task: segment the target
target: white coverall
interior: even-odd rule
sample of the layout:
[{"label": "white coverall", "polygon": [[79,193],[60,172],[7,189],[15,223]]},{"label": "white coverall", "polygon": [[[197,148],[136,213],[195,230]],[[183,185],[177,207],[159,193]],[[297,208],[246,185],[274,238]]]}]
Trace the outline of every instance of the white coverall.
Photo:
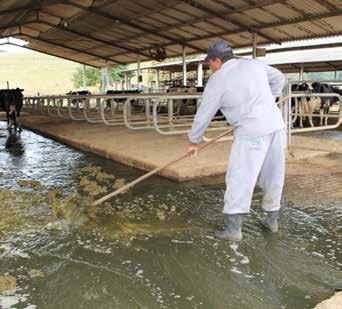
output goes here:
[{"label": "white coverall", "polygon": [[188,135],[190,141],[195,144],[200,143],[203,135],[211,120],[219,109],[234,128],[234,140],[232,145],[226,178],[227,189],[225,195],[223,212],[227,214],[241,214],[249,212],[254,188],[259,177],[259,184],[264,193],[262,204],[263,209],[267,211],[279,210],[282,191],[284,182],[285,166],[285,153],[286,141],[285,126],[280,111],[275,102],[275,97],[280,96],[285,82],[285,77],[280,71],[257,60],[234,58],[224,63],[220,69],[212,74],[205,88],[201,104],[196,114],[192,128]]}]

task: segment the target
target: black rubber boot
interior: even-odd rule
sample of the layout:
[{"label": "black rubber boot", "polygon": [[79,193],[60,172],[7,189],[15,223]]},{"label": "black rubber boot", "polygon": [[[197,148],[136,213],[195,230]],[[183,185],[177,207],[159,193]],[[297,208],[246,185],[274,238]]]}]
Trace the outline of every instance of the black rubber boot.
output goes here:
[{"label": "black rubber boot", "polygon": [[278,220],[278,216],[279,212],[278,210],[276,211],[271,211],[267,212],[267,216],[266,219],[261,222],[264,228],[273,233],[277,233],[279,229]]},{"label": "black rubber boot", "polygon": [[226,228],[222,231],[216,231],[215,236],[218,238],[226,240],[235,241],[240,241],[242,238],[242,233],[241,231],[243,219],[243,215],[241,214],[236,214],[228,215],[230,214],[225,214]]}]

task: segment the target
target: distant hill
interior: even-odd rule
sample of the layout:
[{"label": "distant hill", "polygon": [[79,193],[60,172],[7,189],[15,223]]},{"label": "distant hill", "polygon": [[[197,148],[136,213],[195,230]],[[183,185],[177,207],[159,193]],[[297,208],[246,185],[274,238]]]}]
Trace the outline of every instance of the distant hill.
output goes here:
[{"label": "distant hill", "polygon": [[72,76],[73,73],[80,64],[55,57],[35,52],[19,53],[9,53],[0,51],[0,89],[7,87],[6,81],[9,81],[10,88],[19,87],[25,89],[24,95],[35,95],[39,92],[41,94],[63,94],[73,89]]}]

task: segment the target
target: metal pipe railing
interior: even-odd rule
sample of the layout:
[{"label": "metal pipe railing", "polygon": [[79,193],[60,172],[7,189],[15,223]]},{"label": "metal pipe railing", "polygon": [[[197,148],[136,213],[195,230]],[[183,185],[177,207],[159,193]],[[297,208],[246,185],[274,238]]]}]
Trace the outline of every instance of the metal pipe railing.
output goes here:
[{"label": "metal pipe railing", "polygon": [[[333,129],[338,127],[341,123],[340,119],[342,118],[342,110],[341,106],[342,102],[342,96],[338,94],[334,93],[326,93],[298,92],[292,92],[290,97],[294,98],[295,106],[292,107],[292,125],[296,121],[299,116],[300,123],[300,129],[292,129],[292,133],[315,131],[320,130]],[[319,114],[314,113],[313,103],[311,101],[307,101],[306,98],[331,98],[333,97],[338,98],[338,112],[324,114],[324,107],[322,108],[322,103],[320,102]],[[311,128],[303,128],[303,117],[308,117]],[[320,126],[314,127],[313,118],[321,118]],[[328,125],[328,120],[332,118],[337,118],[337,122],[332,125]],[[307,113],[305,110],[305,105],[307,105]],[[323,117],[325,120],[325,125],[323,125]],[[300,98],[304,98],[304,100],[297,100]]]},{"label": "metal pipe railing", "polygon": [[[189,132],[194,116],[195,115],[181,115],[180,110],[180,103],[183,100],[196,100],[194,109],[200,105],[202,94],[184,93],[148,93],[150,94],[80,95],[68,95],[29,97],[24,97],[24,109],[29,112],[42,114],[46,114],[52,117],[80,121],[86,121],[90,123],[102,123],[109,126],[120,126],[124,125],[131,130],[152,129],[156,130],[159,134],[166,135],[185,134]],[[341,96],[335,93],[324,94],[320,93],[302,92],[290,92],[291,83],[289,85],[289,99],[287,112],[282,113],[284,118],[288,116],[287,121],[291,121],[290,127],[298,118],[309,117],[310,124],[315,130],[335,127],[340,124],[340,120],[342,116],[341,104],[342,100]],[[307,97],[312,98],[338,97],[339,103],[339,112],[329,112],[329,114],[316,113],[311,105],[306,112],[301,99]],[[218,131],[227,129],[227,125],[225,121],[217,121],[225,119],[224,117],[216,118],[212,122],[208,131]],[[312,117],[325,117],[326,121],[326,126],[313,127]],[[328,119],[337,119],[336,124],[327,126]],[[291,98],[293,98],[295,103],[291,109]],[[136,100],[136,104],[133,108],[132,100]],[[302,129],[295,129],[294,133],[298,133]],[[309,128],[305,128],[307,132]]]}]

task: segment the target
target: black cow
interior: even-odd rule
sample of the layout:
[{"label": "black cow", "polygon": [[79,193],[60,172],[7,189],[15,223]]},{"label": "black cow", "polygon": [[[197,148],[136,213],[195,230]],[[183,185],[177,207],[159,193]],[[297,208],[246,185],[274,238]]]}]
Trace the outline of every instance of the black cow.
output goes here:
[{"label": "black cow", "polygon": [[84,90],[80,91],[71,91],[65,94],[70,95],[91,95],[91,92],[87,90]]},{"label": "black cow", "polygon": [[6,113],[8,128],[10,130],[14,127],[14,128],[16,132],[18,128],[20,132],[21,130],[21,125],[19,121],[20,113],[23,106],[23,96],[22,91],[23,93],[24,89],[17,88],[15,89],[4,89],[0,90],[0,108],[4,110]]},{"label": "black cow", "polygon": [[[80,91],[71,91],[65,94],[68,95],[83,96],[87,95],[91,95],[91,92],[87,90],[84,90]],[[77,105],[79,109],[81,106],[81,104],[83,104],[85,100],[85,99],[81,98],[83,99],[72,99],[71,102],[73,106],[75,106]]]},{"label": "black cow", "polygon": [[[138,94],[142,92],[143,91],[138,89],[135,89],[131,90],[107,90],[106,94],[112,95],[116,95],[133,94]],[[107,99],[106,102],[106,108],[104,109],[110,109],[111,107],[111,103],[113,100],[114,99]],[[115,103],[125,103],[126,99],[127,98],[118,99],[118,98],[114,100],[114,104]],[[133,107],[137,107],[137,103],[135,99],[131,100],[131,104]]]}]

